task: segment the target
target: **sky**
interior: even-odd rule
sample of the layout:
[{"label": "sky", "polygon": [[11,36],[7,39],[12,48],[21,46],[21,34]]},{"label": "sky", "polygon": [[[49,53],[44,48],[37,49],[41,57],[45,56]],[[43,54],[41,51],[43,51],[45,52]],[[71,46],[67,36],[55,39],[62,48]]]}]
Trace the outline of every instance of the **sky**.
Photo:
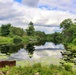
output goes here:
[{"label": "sky", "polygon": [[76,17],[76,0],[0,0],[0,27],[3,24],[11,23],[13,27],[14,26],[19,27],[26,29],[27,28],[30,21],[32,21],[34,25],[36,31],[37,30],[44,31],[46,33],[52,33],[56,31],[58,31],[58,32],[62,30],[59,27],[60,23],[65,19],[71,18],[73,21]]}]

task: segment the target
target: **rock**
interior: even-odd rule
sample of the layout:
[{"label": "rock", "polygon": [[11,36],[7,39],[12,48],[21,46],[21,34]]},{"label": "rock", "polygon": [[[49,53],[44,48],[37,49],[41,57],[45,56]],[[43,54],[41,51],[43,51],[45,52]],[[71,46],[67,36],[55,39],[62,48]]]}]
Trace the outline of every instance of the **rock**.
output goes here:
[{"label": "rock", "polygon": [[33,74],[36,75],[40,75],[38,71],[37,73]]},{"label": "rock", "polygon": [[61,75],[59,73],[55,73],[55,75]]},{"label": "rock", "polygon": [[3,72],[0,72],[0,75],[4,75]]},{"label": "rock", "polygon": [[7,75],[11,72],[7,71],[6,74]]}]

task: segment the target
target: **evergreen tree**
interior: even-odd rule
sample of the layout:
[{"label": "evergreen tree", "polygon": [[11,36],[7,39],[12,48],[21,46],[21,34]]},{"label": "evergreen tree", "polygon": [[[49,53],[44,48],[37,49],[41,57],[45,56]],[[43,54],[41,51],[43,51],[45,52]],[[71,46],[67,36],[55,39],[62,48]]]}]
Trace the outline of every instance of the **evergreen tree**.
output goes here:
[{"label": "evergreen tree", "polygon": [[27,35],[29,36],[33,36],[35,31],[34,27],[32,22],[30,22],[27,29],[26,30]]}]

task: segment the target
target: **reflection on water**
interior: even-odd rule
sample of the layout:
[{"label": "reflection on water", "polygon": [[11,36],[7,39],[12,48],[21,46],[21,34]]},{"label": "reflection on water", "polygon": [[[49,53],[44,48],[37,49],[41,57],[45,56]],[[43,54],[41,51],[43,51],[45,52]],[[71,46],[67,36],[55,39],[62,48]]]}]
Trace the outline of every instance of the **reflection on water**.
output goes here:
[{"label": "reflection on water", "polygon": [[55,44],[46,42],[44,46],[43,45],[39,46],[34,45],[36,46],[32,45],[34,44],[28,44],[27,43],[26,48],[20,49],[18,53],[12,55],[14,56],[11,57],[15,57],[19,59],[19,58],[22,59],[27,59],[28,61],[29,57],[33,57],[30,59],[35,59],[47,57],[52,56],[54,56],[58,58],[61,57],[60,51],[64,49],[63,45],[62,44],[58,45],[53,45]]},{"label": "reflection on water", "polygon": [[25,45],[20,45],[14,46],[16,45],[9,45],[11,46],[7,45],[4,45],[0,46],[0,49],[1,53],[5,53],[7,56],[8,54],[10,55],[6,58],[1,60],[15,60],[19,61],[23,60],[28,61],[26,60],[33,62],[31,61],[35,61],[35,60],[39,62],[41,62],[45,60],[49,60],[50,62],[52,56],[54,58],[58,59],[56,58],[61,58],[61,55],[60,50],[61,52],[64,48],[62,44],[56,45],[54,45],[54,44],[50,42],[46,42],[44,45],[40,45],[40,47],[38,43],[37,44],[29,43]]},{"label": "reflection on water", "polygon": [[34,44],[31,43],[30,45],[30,43],[26,45],[26,48],[25,48],[28,53],[29,57],[31,58],[33,55],[33,53],[35,49]]},{"label": "reflection on water", "polygon": [[13,45],[9,44],[11,45],[5,44],[4,45],[0,45],[0,52],[3,54],[9,55],[13,53],[17,53],[20,49],[21,48],[23,48],[23,45],[21,44],[17,45]]},{"label": "reflection on water", "polygon": [[51,42],[47,42],[43,45],[37,46],[35,46],[36,51],[37,49],[40,50],[60,50],[64,49],[64,46],[61,44],[55,45],[55,44]]}]

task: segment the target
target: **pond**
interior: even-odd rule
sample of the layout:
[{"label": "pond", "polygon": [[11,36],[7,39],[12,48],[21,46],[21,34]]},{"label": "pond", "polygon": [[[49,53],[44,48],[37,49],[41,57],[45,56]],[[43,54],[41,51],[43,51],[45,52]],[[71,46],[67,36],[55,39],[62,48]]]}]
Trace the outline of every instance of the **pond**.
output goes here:
[{"label": "pond", "polygon": [[51,42],[47,42],[42,45],[29,43],[27,45],[23,44],[25,45],[20,45],[16,47],[16,45],[14,48],[14,46],[10,48],[11,47],[5,46],[7,47],[2,46],[0,56],[0,60],[16,60],[17,61],[17,65],[27,65],[39,62],[43,64],[52,64],[50,63],[55,64],[59,64],[60,58],[62,57],[60,52],[64,50],[64,46],[61,44],[55,45],[55,44]]}]

